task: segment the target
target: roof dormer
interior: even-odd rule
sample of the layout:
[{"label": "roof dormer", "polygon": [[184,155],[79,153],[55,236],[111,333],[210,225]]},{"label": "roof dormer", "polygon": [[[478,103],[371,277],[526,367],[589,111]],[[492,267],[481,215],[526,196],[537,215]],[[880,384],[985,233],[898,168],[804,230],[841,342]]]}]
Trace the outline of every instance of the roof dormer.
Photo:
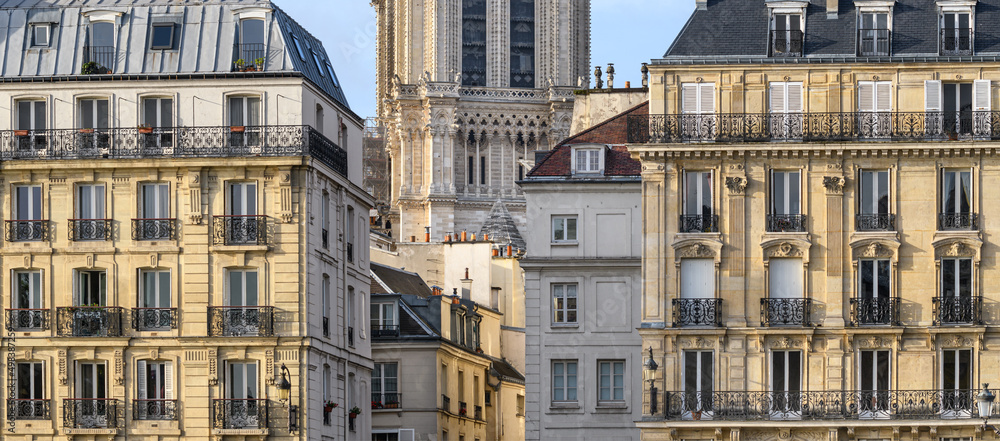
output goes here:
[{"label": "roof dormer", "polygon": [[572,175],[582,175],[603,176],[605,167],[605,159],[607,147],[601,144],[581,144],[572,147]]},{"label": "roof dormer", "polygon": [[858,28],[857,33],[858,56],[891,56],[892,10],[895,0],[854,0],[858,13]]},{"label": "roof dormer", "polygon": [[778,57],[797,57],[802,56],[805,24],[806,8],[809,1],[801,0],[766,1],[769,14],[769,56]]}]

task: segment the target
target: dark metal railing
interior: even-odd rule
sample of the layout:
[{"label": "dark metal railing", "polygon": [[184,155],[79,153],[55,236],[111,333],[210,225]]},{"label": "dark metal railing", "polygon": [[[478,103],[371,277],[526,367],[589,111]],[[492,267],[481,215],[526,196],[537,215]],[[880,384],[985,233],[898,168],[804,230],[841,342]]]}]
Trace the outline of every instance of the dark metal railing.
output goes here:
[{"label": "dark metal railing", "polygon": [[856,217],[856,225],[855,227],[857,231],[890,231],[895,230],[895,214],[858,214]]},{"label": "dark metal railing", "polygon": [[256,244],[261,245],[267,243],[267,217],[263,215],[220,215],[214,217],[214,227],[213,244],[236,245]]},{"label": "dark metal railing", "polygon": [[681,215],[679,219],[679,232],[684,233],[701,233],[718,232],[718,215]]},{"label": "dark metal railing", "polygon": [[850,299],[851,318],[850,326],[884,325],[899,326],[901,325],[899,317],[901,300],[897,297],[884,297],[882,298],[854,298]]},{"label": "dark metal railing", "polygon": [[7,399],[7,412],[8,420],[14,421],[23,420],[46,420],[50,419],[50,401],[46,399]]},{"label": "dark metal railing", "polygon": [[177,400],[149,400],[137,399],[133,401],[133,420],[177,420],[177,409],[178,407]]},{"label": "dark metal railing", "polygon": [[799,214],[768,214],[766,220],[766,232],[804,232],[806,227],[806,216]]},{"label": "dark metal railing", "polygon": [[372,394],[372,409],[396,409],[400,408],[401,398],[401,393],[376,393],[378,392]]},{"label": "dark metal railing", "polygon": [[920,420],[978,418],[975,396],[978,391],[972,390],[892,390],[876,391],[850,390],[846,391],[813,391],[791,392],[770,391],[752,392],[665,392],[663,412],[659,415],[668,420],[710,420],[743,421],[774,420],[778,421],[797,420],[840,420],[915,419]]},{"label": "dark metal railing", "polygon": [[347,335],[348,345],[350,346],[354,346],[354,331],[353,327],[348,327],[347,330]]},{"label": "dark metal railing", "polygon": [[6,240],[9,242],[34,241],[44,241],[48,239],[49,228],[49,224],[48,220],[6,220]]},{"label": "dark metal railing", "polygon": [[268,429],[268,400],[264,399],[213,399],[213,427],[217,429]]},{"label": "dark metal railing", "polygon": [[[81,74],[109,74],[113,72],[116,56],[116,51],[114,46],[88,46],[84,46],[83,67]],[[89,63],[94,63],[94,65],[88,66]]]},{"label": "dark metal railing", "polygon": [[890,55],[891,47],[891,31],[888,29],[858,29],[858,56],[886,56]]},{"label": "dark metal railing", "polygon": [[178,320],[178,312],[176,308],[133,308],[131,316],[133,329],[141,331],[160,331],[173,329],[177,328]]},{"label": "dark metal railing", "polygon": [[115,428],[119,427],[119,410],[118,400],[114,399],[63,399],[63,413],[64,427],[69,428]]},{"label": "dark metal railing", "polygon": [[939,213],[938,220],[939,230],[974,230],[978,229],[978,215],[975,213]]},{"label": "dark metal railing", "polygon": [[972,43],[974,31],[970,28],[946,28],[940,30],[941,36],[941,55],[972,55]]},{"label": "dark metal railing", "polygon": [[672,327],[695,326],[711,326],[722,327],[722,299],[710,298],[708,299],[672,299],[673,312]]},{"label": "dark metal railing", "polygon": [[68,219],[68,226],[69,240],[74,241],[101,240],[111,240],[112,236],[112,219]]},{"label": "dark metal railing", "polygon": [[475,406],[474,407],[474,419],[476,420],[483,421],[483,410],[482,406],[477,405]]},{"label": "dark metal railing", "polygon": [[[263,43],[248,43],[240,44],[238,43],[234,45],[233,62],[233,71],[263,71],[266,63],[266,45]],[[316,67],[322,69],[322,65]]]},{"label": "dark metal railing", "polygon": [[399,325],[375,324],[371,324],[371,330],[373,338],[387,337],[398,337],[400,334],[400,329]]},{"label": "dark metal railing", "polygon": [[629,143],[744,142],[768,142],[783,141],[806,142],[874,141],[906,141],[910,142],[945,141],[960,139],[993,140],[1000,139],[1000,111],[930,112],[908,112],[744,113],[628,115],[627,120],[627,139]]},{"label": "dark metal railing", "polygon": [[274,336],[273,325],[274,307],[266,306],[249,306],[245,307],[228,306],[224,307],[209,307],[209,336]]},{"label": "dark metal railing", "polygon": [[132,239],[136,241],[145,240],[176,240],[176,218],[141,218],[139,219],[132,219]]},{"label": "dark metal railing", "polygon": [[770,50],[771,56],[780,57],[802,56],[803,52],[803,32],[799,30],[770,30]]},{"label": "dark metal railing", "polygon": [[935,297],[932,299],[933,303],[933,325],[973,324],[980,325],[982,321],[983,298],[980,296],[948,296],[946,297]]},{"label": "dark metal railing", "polygon": [[458,411],[460,416],[467,416],[467,403],[463,401],[459,401],[458,404],[459,409]]},{"label": "dark metal railing", "polygon": [[329,317],[322,317],[322,329],[324,337],[329,337],[330,329],[329,324],[330,322]]},{"label": "dark metal railing", "polygon": [[346,245],[347,257],[347,261],[349,262],[353,262],[354,260],[354,256],[353,243],[347,243]]},{"label": "dark metal railing", "polygon": [[322,248],[327,249],[329,248],[329,234],[328,230],[324,228],[321,232],[321,244]]},{"label": "dark metal railing", "polygon": [[451,412],[450,398],[446,395],[442,394],[442,408],[440,408],[446,412]]},{"label": "dark metal railing", "polygon": [[23,331],[37,331],[49,329],[50,324],[49,313],[49,309],[7,309],[6,314],[6,327],[8,330]]},{"label": "dark metal railing", "polygon": [[772,326],[811,326],[811,308],[812,304],[811,299],[773,298],[765,298],[760,300],[761,326],[765,327]]},{"label": "dark metal railing", "polygon": [[77,306],[75,307],[57,307],[56,324],[57,335],[62,336],[85,337],[122,337],[124,308],[118,307],[96,306]]}]

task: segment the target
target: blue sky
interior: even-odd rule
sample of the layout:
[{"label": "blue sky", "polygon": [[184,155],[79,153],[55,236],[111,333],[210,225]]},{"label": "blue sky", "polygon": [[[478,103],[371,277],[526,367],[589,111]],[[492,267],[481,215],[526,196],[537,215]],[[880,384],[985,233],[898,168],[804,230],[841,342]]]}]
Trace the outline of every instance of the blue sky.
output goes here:
[{"label": "blue sky", "polygon": [[[694,8],[694,0],[592,0],[592,45],[591,66],[616,63],[616,85],[623,88],[625,80],[637,85],[640,79],[639,69],[642,62],[662,56]],[[276,4],[309,30],[315,36],[323,41],[353,110],[362,117],[375,116],[375,48],[376,26],[374,10],[367,0],[275,0]]]}]

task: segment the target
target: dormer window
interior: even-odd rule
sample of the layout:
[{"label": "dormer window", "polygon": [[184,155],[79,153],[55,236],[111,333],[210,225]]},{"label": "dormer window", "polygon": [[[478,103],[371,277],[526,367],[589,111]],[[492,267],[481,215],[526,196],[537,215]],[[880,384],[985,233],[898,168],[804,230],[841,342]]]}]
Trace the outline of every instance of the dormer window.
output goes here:
[{"label": "dormer window", "polygon": [[115,23],[108,21],[92,21],[89,27],[88,44],[85,48],[85,73],[111,73],[114,68],[114,64],[116,56],[115,49]]},{"label": "dormer window", "polygon": [[802,20],[803,15],[799,13],[774,13],[771,18],[770,43],[771,56],[779,57],[782,56],[802,56],[803,41]]},{"label": "dormer window", "polygon": [[46,47],[50,47],[50,39],[51,25],[47,23],[37,23],[30,26],[31,38],[31,47],[35,48]]},{"label": "dormer window", "polygon": [[234,58],[234,70],[263,70],[266,59],[265,24],[264,20],[259,18],[242,19],[239,23],[238,38],[239,43],[236,47]]},{"label": "dormer window", "polygon": [[940,38],[939,42],[941,55],[973,55],[974,8],[975,0],[938,0]]},{"label": "dormer window", "polygon": [[599,147],[585,147],[581,148],[574,148],[573,152],[574,160],[574,174],[598,174],[603,173],[604,165],[603,148]]},{"label": "dormer window", "polygon": [[173,49],[174,33],[174,24],[170,23],[153,24],[150,37],[150,49],[155,50],[166,50]]},{"label": "dormer window", "polygon": [[889,5],[880,5],[860,7],[858,35],[858,56],[889,56],[891,52],[891,10]]}]

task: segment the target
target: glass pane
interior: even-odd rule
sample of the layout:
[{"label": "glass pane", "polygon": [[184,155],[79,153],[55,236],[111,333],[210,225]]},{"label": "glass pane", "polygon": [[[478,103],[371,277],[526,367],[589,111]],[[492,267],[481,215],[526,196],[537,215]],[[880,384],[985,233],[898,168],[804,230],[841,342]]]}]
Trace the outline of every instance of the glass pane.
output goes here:
[{"label": "glass pane", "polygon": [[684,359],[685,364],[684,369],[684,384],[685,392],[692,393],[698,391],[697,353],[691,352],[684,352]]},{"label": "glass pane", "polygon": [[944,389],[954,389],[956,382],[955,374],[957,369],[955,357],[957,351],[949,350],[945,350],[943,353],[943,378],[942,380]]},{"label": "glass pane", "polygon": [[955,271],[956,261],[953,259],[942,259],[941,265],[942,277],[941,295],[944,297],[951,297],[955,296],[955,289],[956,285],[955,280]]},{"label": "glass pane", "polygon": [[256,271],[246,271],[246,306],[258,306],[258,276]]},{"label": "glass pane", "polygon": [[566,229],[566,240],[572,241],[577,239],[577,218],[567,218],[566,221],[567,228]]},{"label": "glass pane", "polygon": [[31,124],[31,101],[17,101],[18,124],[17,129],[22,130],[28,130],[33,128]]},{"label": "glass pane", "polygon": [[249,184],[245,184],[245,210],[244,214],[249,215],[257,215],[256,196],[256,184],[251,183]]},{"label": "glass pane", "polygon": [[152,127],[159,127],[157,116],[157,99],[144,99],[142,103],[143,113],[143,119],[142,123],[147,126]]},{"label": "glass pane", "polygon": [[788,352],[788,361],[787,365],[788,367],[787,390],[791,392],[798,392],[801,388],[801,352],[795,351]]},{"label": "glass pane", "polygon": [[890,276],[891,262],[887,260],[880,260],[878,263],[878,292],[877,294],[879,298],[888,298],[891,293],[891,280]]},{"label": "glass pane", "polygon": [[159,300],[157,306],[163,308],[169,308],[171,303],[170,286],[170,273],[167,271],[158,272],[159,276],[160,282],[158,293]]},{"label": "glass pane", "polygon": [[243,214],[243,185],[239,184],[233,184],[231,187],[231,210],[230,214],[234,215],[238,215]]},{"label": "glass pane", "polygon": [[81,398],[87,399],[90,398],[96,398],[95,387],[96,389],[95,380],[94,364],[81,364],[81,373],[82,379],[81,383],[82,391]]},{"label": "glass pane", "polygon": [[33,101],[34,113],[34,118],[33,125],[32,129],[39,130],[46,130],[46,103],[43,101]]},{"label": "glass pane", "polygon": [[970,201],[971,189],[971,176],[970,172],[961,172],[959,174],[961,182],[960,183],[959,204],[957,208],[962,213],[971,213],[970,209],[971,205]]},{"label": "glass pane", "polygon": [[702,209],[700,214],[705,215],[712,215],[712,201],[711,178],[711,173],[704,172],[706,173],[700,173],[702,182],[701,195],[701,199]]},{"label": "glass pane", "polygon": [[243,297],[243,273],[240,271],[230,271],[229,276],[229,306],[243,306],[245,305]]},{"label": "glass pane", "polygon": [[773,199],[773,214],[788,214],[786,211],[788,201],[786,199],[786,181],[785,183],[786,173],[779,172],[775,172],[772,185],[773,185],[773,191],[772,195]]},{"label": "glass pane", "polygon": [[92,213],[93,219],[100,219],[104,218],[105,214],[105,187],[102,185],[94,185],[96,186],[91,186],[93,193],[95,201],[94,208],[94,212]]},{"label": "glass pane", "polygon": [[92,33],[91,38],[91,46],[108,47],[114,46],[114,24],[109,22],[99,22],[97,23],[92,23],[91,28]]},{"label": "glass pane", "polygon": [[246,98],[247,102],[247,126],[261,126],[261,105],[260,98],[252,97],[250,98]]},{"label": "glass pane", "polygon": [[233,97],[229,99],[230,126],[245,126],[244,109],[244,99],[240,97]]},{"label": "glass pane", "polygon": [[795,215],[800,214],[800,172],[792,172],[788,174],[789,178],[788,187],[789,200],[788,207],[788,214],[792,214]]},{"label": "glass pane", "polygon": [[554,240],[565,240],[566,234],[565,236],[564,222],[564,218],[553,218],[553,236]]},{"label": "glass pane", "polygon": [[41,271],[35,271],[31,273],[32,281],[33,282],[30,288],[31,292],[32,303],[30,304],[29,308],[33,308],[37,309],[42,307],[41,293]]},{"label": "glass pane", "polygon": [[172,106],[172,99],[159,99],[160,107],[160,118],[157,122],[157,127],[173,127]]},{"label": "glass pane", "polygon": [[956,172],[945,172],[943,178],[943,196],[942,200],[944,205],[943,210],[944,213],[953,214],[956,212]]},{"label": "glass pane", "polygon": [[169,202],[168,191],[168,184],[157,184],[158,197],[157,206],[157,217],[162,218],[168,218],[169,216],[168,206]]},{"label": "glass pane", "polygon": [[698,180],[699,176],[695,173],[688,173],[684,176],[686,177],[685,188],[685,209],[684,214],[689,215],[695,215],[700,214],[699,205],[700,202],[698,190]]},{"label": "glass pane", "polygon": [[152,43],[150,44],[155,48],[170,48],[172,45],[173,25],[159,25],[153,27]]},{"label": "glass pane", "polygon": [[860,264],[860,293],[862,299],[871,299],[875,295],[874,288],[874,268],[875,262],[870,260],[863,260],[859,262]]},{"label": "glass pane", "polygon": [[96,114],[95,124],[93,128],[98,129],[109,129],[109,104],[108,100],[97,100],[95,104],[97,105],[95,110]]},{"label": "glass pane", "polygon": [[963,297],[970,297],[972,294],[972,259],[961,259],[958,261],[959,267],[959,295]]},{"label": "glass pane", "polygon": [[874,383],[873,382],[874,379],[873,374],[874,369],[873,362],[873,351],[861,351],[861,375],[860,382],[861,390],[866,390],[868,391],[873,390]]},{"label": "glass pane", "polygon": [[143,307],[155,307],[156,303],[156,292],[155,273],[151,271],[145,271],[142,273],[143,287],[143,296],[144,302]]},{"label": "glass pane", "polygon": [[241,44],[265,44],[264,27],[264,21],[256,19],[241,20],[242,39]]},{"label": "glass pane", "polygon": [[244,369],[245,365],[240,363],[234,363],[230,365],[230,399],[243,399],[247,397],[246,379],[244,377]]},{"label": "glass pane", "polygon": [[38,220],[42,219],[41,212],[42,207],[41,198],[41,186],[30,186],[31,200],[31,215],[30,219],[34,220]]},{"label": "glass pane", "polygon": [[94,100],[80,100],[80,113],[81,117],[80,126],[82,128],[95,128],[94,105]]}]

